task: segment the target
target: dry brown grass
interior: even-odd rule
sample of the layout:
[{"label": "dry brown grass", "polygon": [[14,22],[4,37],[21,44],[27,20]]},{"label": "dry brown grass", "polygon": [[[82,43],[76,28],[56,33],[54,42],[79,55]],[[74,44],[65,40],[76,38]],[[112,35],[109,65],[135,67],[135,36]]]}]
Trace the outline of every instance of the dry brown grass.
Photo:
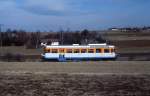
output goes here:
[{"label": "dry brown grass", "polygon": [[138,73],[143,74],[149,74],[150,72],[150,62],[146,61],[130,61],[132,62],[126,61],[118,61],[112,62],[107,61],[103,62],[1,62],[0,65],[0,72],[27,72],[31,73],[33,72],[38,73],[42,72],[47,73],[96,73],[100,74],[103,73],[110,74],[108,73],[121,74],[134,74]]},{"label": "dry brown grass", "polygon": [[9,47],[0,47],[0,54],[7,54],[5,53],[17,54],[30,55],[39,55],[43,52],[42,48],[38,49],[27,49],[23,46],[19,47],[15,46],[11,46]]},{"label": "dry brown grass", "polygon": [[23,63],[17,62],[4,62],[0,62],[0,96],[149,96],[150,94],[150,62],[145,61],[139,62],[134,61],[130,62],[126,61],[122,62],[109,62],[105,61],[107,62],[21,62]]},{"label": "dry brown grass", "polygon": [[45,75],[29,74],[15,75],[17,74],[11,75],[4,75],[0,74],[0,96],[150,96],[150,75],[79,75],[59,74],[49,74]]}]

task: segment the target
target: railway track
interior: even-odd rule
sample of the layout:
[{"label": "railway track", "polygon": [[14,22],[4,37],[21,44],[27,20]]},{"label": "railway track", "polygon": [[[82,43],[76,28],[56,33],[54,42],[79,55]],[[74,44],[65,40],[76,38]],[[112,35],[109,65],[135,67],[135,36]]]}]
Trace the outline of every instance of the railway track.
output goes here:
[{"label": "railway track", "polygon": [[118,53],[119,58],[120,57],[124,57],[137,56],[150,56],[150,53]]},{"label": "railway track", "polygon": [[[117,55],[117,60],[115,61],[124,61],[122,60],[130,61],[137,60],[138,61],[142,61],[147,60],[150,61],[150,53],[117,53],[118,57]],[[6,60],[11,59],[17,60],[18,58],[21,59],[25,60],[26,61],[41,61],[41,55],[21,55],[20,57],[16,57],[10,56],[11,57],[7,56],[9,57],[4,56],[0,56],[0,60],[3,60],[5,57]],[[142,60],[141,59],[141,58],[145,58]]]},{"label": "railway track", "polygon": [[123,60],[132,61],[150,61],[150,53],[118,53],[118,57],[117,61],[125,61]]}]

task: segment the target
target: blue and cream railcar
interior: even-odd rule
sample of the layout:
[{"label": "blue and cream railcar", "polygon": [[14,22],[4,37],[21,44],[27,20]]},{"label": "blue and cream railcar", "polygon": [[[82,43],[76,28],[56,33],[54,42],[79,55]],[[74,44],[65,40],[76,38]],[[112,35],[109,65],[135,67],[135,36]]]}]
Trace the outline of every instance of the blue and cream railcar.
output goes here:
[{"label": "blue and cream railcar", "polygon": [[77,44],[69,45],[65,45],[53,44],[51,45],[44,45],[44,53],[42,54],[42,58],[45,60],[56,60],[60,61],[73,60],[103,60],[108,59],[106,60],[110,59],[112,60],[116,58],[115,47],[115,46],[104,44],[95,44],[81,45]]}]

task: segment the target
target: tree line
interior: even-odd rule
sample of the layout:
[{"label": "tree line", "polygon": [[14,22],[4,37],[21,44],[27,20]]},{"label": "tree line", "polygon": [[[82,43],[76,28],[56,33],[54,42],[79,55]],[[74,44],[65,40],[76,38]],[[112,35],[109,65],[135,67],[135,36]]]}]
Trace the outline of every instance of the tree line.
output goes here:
[{"label": "tree line", "polygon": [[[5,32],[1,32],[0,35],[1,44],[0,46],[25,46],[27,48],[39,48],[41,43],[42,42],[47,41],[44,43],[48,43],[49,44],[54,41],[60,42],[60,44],[80,44],[97,43],[103,43],[106,41],[100,36],[102,35],[98,32],[94,31],[90,31],[86,29],[82,31],[71,32],[69,31],[64,31],[62,30],[58,32],[39,32],[41,31],[33,32],[27,32],[23,30],[13,30],[9,29]],[[44,34],[45,33],[47,34]]]}]

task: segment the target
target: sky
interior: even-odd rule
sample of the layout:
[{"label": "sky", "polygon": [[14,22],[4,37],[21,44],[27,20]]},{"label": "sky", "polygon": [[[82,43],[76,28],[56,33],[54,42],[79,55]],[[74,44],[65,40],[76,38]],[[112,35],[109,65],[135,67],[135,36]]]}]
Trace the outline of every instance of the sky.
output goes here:
[{"label": "sky", "polygon": [[31,31],[35,31],[39,30],[44,31],[49,31],[51,30],[56,31],[61,29],[66,30],[69,28],[71,30],[81,30],[85,29],[94,30],[100,30],[109,28],[114,27],[121,27],[150,26],[150,14],[149,10],[150,4],[150,0],[0,0],[0,24],[3,24],[3,30],[8,28],[15,29],[21,29]]}]

